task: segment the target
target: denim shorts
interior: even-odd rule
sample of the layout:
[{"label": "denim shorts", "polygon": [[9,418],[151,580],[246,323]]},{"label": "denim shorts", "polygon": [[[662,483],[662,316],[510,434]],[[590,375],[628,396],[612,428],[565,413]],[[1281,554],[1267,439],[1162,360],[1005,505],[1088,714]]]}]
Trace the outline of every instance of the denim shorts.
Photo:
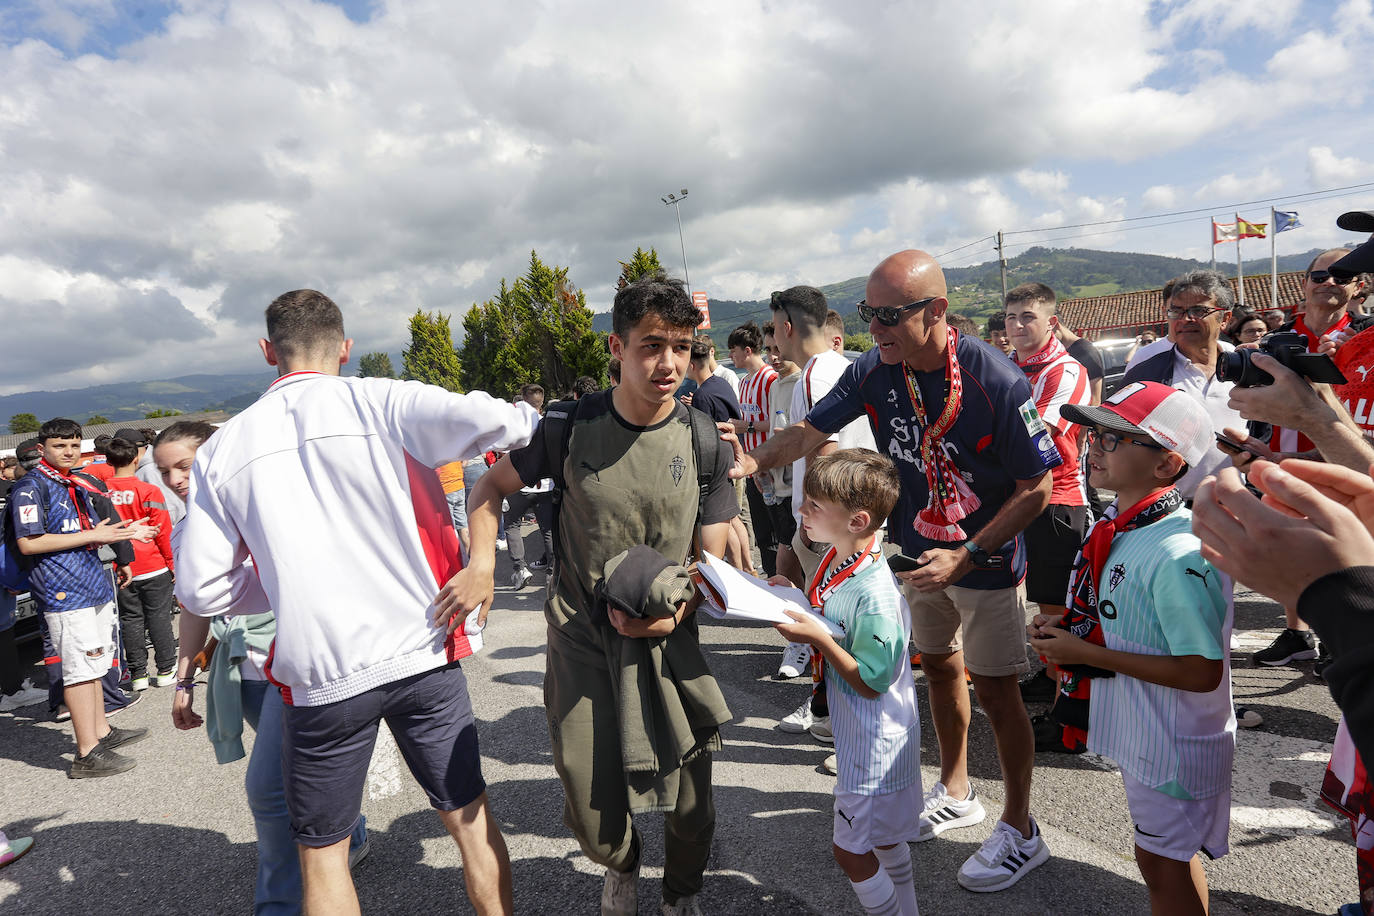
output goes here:
[{"label": "denim shorts", "polygon": [[311,847],[326,847],[348,838],[360,816],[362,796],[380,720],[385,719],[411,772],[437,810],[459,810],[484,794],[476,728],[465,678],[457,662],[453,664],[389,683],[336,703],[311,707],[286,706],[284,711],[282,764],[293,835],[299,844]]}]

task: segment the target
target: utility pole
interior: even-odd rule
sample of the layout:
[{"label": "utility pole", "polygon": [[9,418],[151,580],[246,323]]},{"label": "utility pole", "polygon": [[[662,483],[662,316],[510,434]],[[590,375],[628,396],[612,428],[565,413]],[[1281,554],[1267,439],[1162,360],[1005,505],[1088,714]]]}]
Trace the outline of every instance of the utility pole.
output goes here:
[{"label": "utility pole", "polygon": [[673,206],[676,215],[679,231],[680,243],[684,265],[684,273],[688,294],[691,295],[692,290],[685,252],[685,244],[681,222],[679,205],[688,195],[688,189],[682,188],[679,194],[669,193],[660,200],[667,206]]},{"label": "utility pole", "polygon": [[1007,264],[1004,256],[1003,247],[1003,233],[999,230],[996,235],[996,246],[999,262],[1001,278],[1002,296],[1004,303],[1006,298],[1008,290],[1007,283]]}]

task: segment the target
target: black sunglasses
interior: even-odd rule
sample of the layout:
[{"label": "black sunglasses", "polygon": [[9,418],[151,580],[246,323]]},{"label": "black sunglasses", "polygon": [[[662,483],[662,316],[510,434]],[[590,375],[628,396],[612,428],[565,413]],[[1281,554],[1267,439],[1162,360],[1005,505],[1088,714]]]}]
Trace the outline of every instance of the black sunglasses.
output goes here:
[{"label": "black sunglasses", "polygon": [[879,323],[885,326],[892,327],[897,325],[901,319],[901,313],[915,309],[919,309],[940,298],[939,296],[933,296],[898,307],[872,307],[867,305],[865,300],[860,300],[857,304],[857,311],[860,318],[866,322],[870,322],[876,317]]},{"label": "black sunglasses", "polygon": [[1339,285],[1345,285],[1354,281],[1355,276],[1349,275],[1338,274],[1328,270],[1320,269],[1308,272],[1308,278],[1315,284],[1321,284],[1329,280]]},{"label": "black sunglasses", "polygon": [[1103,452],[1113,452],[1122,441],[1142,447],[1163,451],[1163,447],[1153,442],[1148,442],[1139,440],[1113,432],[1097,429],[1093,429],[1088,432],[1088,440],[1097,442]]}]

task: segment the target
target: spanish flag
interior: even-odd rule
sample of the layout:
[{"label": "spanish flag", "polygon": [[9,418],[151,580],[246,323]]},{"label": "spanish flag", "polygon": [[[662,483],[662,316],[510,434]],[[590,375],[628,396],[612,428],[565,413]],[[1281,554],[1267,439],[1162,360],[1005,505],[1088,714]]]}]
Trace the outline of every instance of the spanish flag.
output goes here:
[{"label": "spanish flag", "polygon": [[1251,223],[1242,219],[1237,215],[1236,227],[1239,239],[1252,238],[1266,238],[1267,223]]}]

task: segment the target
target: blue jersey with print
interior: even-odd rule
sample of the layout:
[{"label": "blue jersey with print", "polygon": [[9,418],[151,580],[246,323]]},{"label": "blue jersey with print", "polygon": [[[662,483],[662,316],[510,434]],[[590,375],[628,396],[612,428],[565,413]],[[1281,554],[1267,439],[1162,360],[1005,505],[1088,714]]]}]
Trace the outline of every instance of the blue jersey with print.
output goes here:
[{"label": "blue jersey with print", "polygon": [[[42,611],[57,612],[102,605],[116,599],[110,576],[99,559],[97,546],[89,546],[29,556],[33,563],[29,574],[31,594]],[[83,530],[82,520],[67,488],[37,473],[28,473],[11,490],[9,508],[15,537],[20,538],[52,533],[74,533]],[[89,496],[83,492],[79,496],[85,503],[84,509],[91,518]]]},{"label": "blue jersey with print", "polygon": [[[987,524],[1015,490],[1016,481],[1034,479],[1063,462],[1035,406],[1032,390],[1021,369],[998,350],[979,340],[960,334],[955,348],[962,379],[962,406],[953,425],[943,440],[956,467],[981,504],[959,524],[971,537]],[[929,492],[920,450],[921,431],[905,381],[903,366],[882,364],[876,346],[853,363],[832,390],[808,413],[807,422],[828,434],[866,413],[875,432],[878,449],[895,461],[902,483],[900,497],[889,523],[889,533],[908,556],[915,557],[928,548],[959,546],[930,540],[912,526],[918,512],[928,504]],[[1020,534],[1006,545],[979,545],[1003,560],[1001,569],[976,569],[954,584],[975,589],[1013,588],[1024,577],[1025,551]],[[915,374],[929,418],[938,417],[945,403],[945,373],[943,369]]]}]

